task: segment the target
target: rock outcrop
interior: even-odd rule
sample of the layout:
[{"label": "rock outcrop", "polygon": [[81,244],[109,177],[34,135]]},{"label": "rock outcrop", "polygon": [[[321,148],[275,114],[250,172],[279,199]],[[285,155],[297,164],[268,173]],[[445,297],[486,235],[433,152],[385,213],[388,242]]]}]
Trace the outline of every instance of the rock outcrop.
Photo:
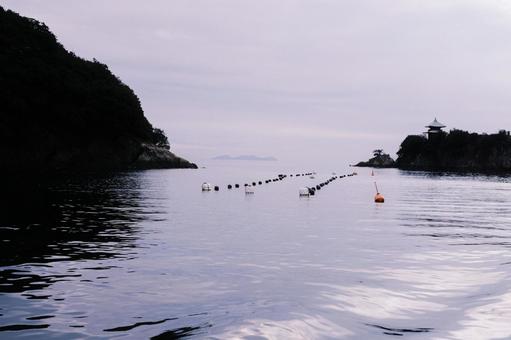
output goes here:
[{"label": "rock outcrop", "polygon": [[383,153],[378,153],[372,158],[365,162],[360,162],[355,166],[364,167],[385,168],[390,168],[395,167],[395,162],[390,155]]},{"label": "rock outcrop", "polygon": [[177,156],[168,150],[164,148],[156,146],[152,144],[145,144],[145,143],[141,145],[141,151],[137,158],[132,164],[132,168],[143,169],[168,168],[197,168],[196,165],[182,158]]}]

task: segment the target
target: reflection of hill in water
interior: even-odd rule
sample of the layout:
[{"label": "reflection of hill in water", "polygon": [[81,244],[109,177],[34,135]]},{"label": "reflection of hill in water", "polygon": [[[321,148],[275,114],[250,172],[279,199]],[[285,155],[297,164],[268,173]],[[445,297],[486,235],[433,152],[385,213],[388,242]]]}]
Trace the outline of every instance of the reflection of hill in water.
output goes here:
[{"label": "reflection of hill in water", "polygon": [[[7,190],[9,197],[0,216],[0,228],[2,243],[0,250],[0,266],[9,266],[27,263],[42,263],[63,260],[81,260],[102,259],[127,256],[135,246],[138,221],[149,218],[147,208],[141,208],[141,197],[137,172],[113,177],[70,179],[64,182],[33,186],[29,185],[21,186],[11,185]],[[17,270],[7,269],[0,272],[0,285],[4,291],[35,289],[29,285],[34,279],[44,286],[59,278],[30,277],[32,274]],[[18,288],[12,287],[13,279],[20,284]]]}]

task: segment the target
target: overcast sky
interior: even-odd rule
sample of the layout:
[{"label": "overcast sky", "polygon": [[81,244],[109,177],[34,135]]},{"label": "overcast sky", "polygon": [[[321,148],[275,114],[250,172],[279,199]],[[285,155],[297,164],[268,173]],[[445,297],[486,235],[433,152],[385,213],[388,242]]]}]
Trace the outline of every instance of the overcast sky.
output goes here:
[{"label": "overcast sky", "polygon": [[381,147],[394,155],[406,134],[424,132],[424,126],[436,117],[450,128],[490,132],[511,128],[511,2],[503,0],[331,0],[214,0],[206,1],[138,0],[0,0],[4,7],[45,22],[66,48],[87,59],[95,58],[104,63],[137,93],[149,120],[166,131],[176,153],[198,162],[220,154],[243,154],[272,155],[284,161],[300,160],[349,163],[367,158],[374,148]]}]

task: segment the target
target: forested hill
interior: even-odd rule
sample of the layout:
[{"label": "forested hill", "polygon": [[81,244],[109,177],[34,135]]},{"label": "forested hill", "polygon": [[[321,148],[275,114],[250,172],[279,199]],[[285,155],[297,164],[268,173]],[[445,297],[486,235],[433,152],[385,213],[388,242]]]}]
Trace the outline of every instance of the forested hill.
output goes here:
[{"label": "forested hill", "polygon": [[33,19],[23,17],[0,6],[0,157],[2,166],[0,171],[35,170],[47,171],[108,168],[195,167],[195,165],[172,154],[162,130],[154,129],[145,117],[139,100],[132,90],[108,70],[107,66],[97,61],[87,61],[66,50],[44,24]]},{"label": "forested hill", "polygon": [[402,169],[423,170],[443,170],[466,171],[511,172],[511,137],[508,131],[503,130],[498,133],[492,134],[480,134],[459,130],[452,130],[448,133],[442,133],[430,141],[427,137],[410,135],[402,143],[398,152],[397,166]]}]

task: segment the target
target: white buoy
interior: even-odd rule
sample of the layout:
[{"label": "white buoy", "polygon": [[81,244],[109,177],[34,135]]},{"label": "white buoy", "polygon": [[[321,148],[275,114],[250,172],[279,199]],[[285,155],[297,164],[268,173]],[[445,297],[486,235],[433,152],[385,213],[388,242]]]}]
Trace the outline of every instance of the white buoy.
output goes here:
[{"label": "white buoy", "polygon": [[309,190],[308,188],[300,188],[299,191],[299,196],[304,196],[308,197],[310,195]]},{"label": "white buoy", "polygon": [[245,189],[245,194],[254,194],[254,190],[252,186],[248,185],[250,186],[246,186]]},{"label": "white buoy", "polygon": [[202,185],[202,191],[211,191],[212,189],[211,184],[204,182]]}]

